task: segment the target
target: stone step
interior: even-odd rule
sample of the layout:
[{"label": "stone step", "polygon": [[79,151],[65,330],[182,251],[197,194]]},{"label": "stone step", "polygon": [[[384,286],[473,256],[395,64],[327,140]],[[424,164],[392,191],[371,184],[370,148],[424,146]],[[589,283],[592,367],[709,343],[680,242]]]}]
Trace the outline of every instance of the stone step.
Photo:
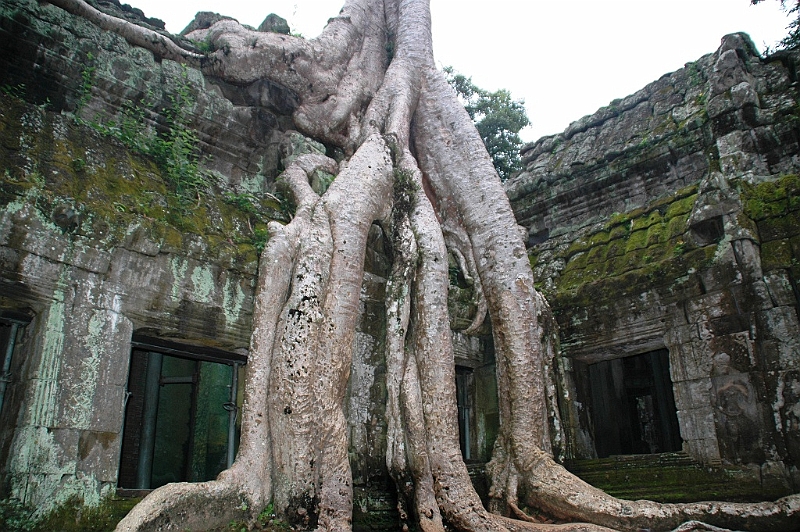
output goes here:
[{"label": "stone step", "polygon": [[353,510],[353,532],[377,531],[389,531],[396,532],[400,527],[400,518],[397,506],[396,496],[393,489],[386,486],[371,485],[373,486],[355,486],[353,492],[354,499]]},{"label": "stone step", "polygon": [[663,453],[665,454],[617,456],[593,460],[572,460],[565,463],[565,467],[582,479],[616,497],[627,499],[647,499],[662,502],[686,502],[706,500],[749,501],[769,500],[775,498],[776,493],[766,490],[752,473],[744,468],[705,466],[694,461],[685,453]]},{"label": "stone step", "polygon": [[623,469],[627,470],[639,468],[647,469],[656,468],[688,467],[699,466],[687,453],[681,452],[670,453],[635,455],[618,455],[600,459],[568,461],[567,468],[574,472],[587,473],[595,471],[602,471]]}]

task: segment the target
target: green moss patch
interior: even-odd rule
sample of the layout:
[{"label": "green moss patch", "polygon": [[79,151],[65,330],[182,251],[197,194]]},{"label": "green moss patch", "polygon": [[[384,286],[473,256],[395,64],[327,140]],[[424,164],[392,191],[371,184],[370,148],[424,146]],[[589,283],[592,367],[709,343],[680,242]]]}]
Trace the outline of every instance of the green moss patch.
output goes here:
[{"label": "green moss patch", "polygon": [[137,498],[124,498],[113,496],[105,497],[98,506],[86,506],[80,498],[74,497],[69,499],[42,518],[35,518],[34,509],[23,504],[17,500],[11,499],[0,500],[0,529],[9,532],[112,532],[117,525],[141,499]]},{"label": "green moss patch", "polygon": [[744,208],[744,215],[740,217],[740,223],[746,224],[758,234],[761,244],[762,267],[766,271],[777,269],[788,269],[796,276],[800,271],[800,245],[796,244],[800,241],[800,176],[793,174],[783,176],[776,180],[753,184],[745,182],[738,183]]},{"label": "green moss patch", "polygon": [[562,258],[567,265],[556,280],[554,293],[547,293],[555,307],[593,304],[669,283],[690,269],[708,263],[713,257],[716,246],[701,248],[692,245],[687,237],[689,215],[697,196],[697,186],[691,186],[679,191],[671,197],[662,198],[645,207],[635,209],[627,213],[612,215],[604,226],[572,243],[568,249],[555,259]]},{"label": "green moss patch", "polygon": [[120,520],[125,517],[140,499],[133,499],[113,497],[107,497],[97,506],[84,506],[82,502],[76,498],[71,499],[56,509],[43,519],[36,527],[35,531],[86,532],[102,532],[113,531]]},{"label": "green moss patch", "polygon": [[64,232],[91,240],[96,247],[110,249],[124,242],[132,228],[137,227],[165,250],[180,251],[192,239],[200,238],[207,244],[209,259],[237,269],[254,271],[257,257],[267,240],[266,224],[271,220],[289,221],[279,198],[267,195],[262,198],[225,191],[219,183],[193,188],[178,184],[168,165],[160,164],[156,157],[142,153],[80,120],[52,113],[0,91],[0,106],[5,110],[0,120],[0,208],[13,203],[34,205],[44,220],[53,220],[59,209],[69,209],[75,212],[75,223],[63,228]]},{"label": "green moss patch", "polygon": [[729,467],[723,468],[708,468],[695,463],[683,453],[665,453],[667,454],[620,456],[591,460],[573,460],[565,464],[568,469],[584,480],[610,494],[617,497],[630,500],[644,499],[668,503],[692,502],[708,500],[743,501],[758,501],[773,500],[786,494],[779,490],[771,490],[766,488],[744,468]]}]

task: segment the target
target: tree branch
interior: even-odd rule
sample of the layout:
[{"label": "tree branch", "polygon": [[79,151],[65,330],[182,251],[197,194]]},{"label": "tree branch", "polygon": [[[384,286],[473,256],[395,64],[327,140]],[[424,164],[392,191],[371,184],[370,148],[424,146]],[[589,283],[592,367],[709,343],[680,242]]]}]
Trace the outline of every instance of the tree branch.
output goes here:
[{"label": "tree branch", "polygon": [[199,67],[209,59],[207,56],[190,51],[181,47],[168,37],[158,32],[107,14],[100,11],[81,0],[48,0],[50,4],[58,7],[70,13],[84,18],[95,24],[102,29],[116,33],[126,39],[130,44],[144,48],[163,58]]}]

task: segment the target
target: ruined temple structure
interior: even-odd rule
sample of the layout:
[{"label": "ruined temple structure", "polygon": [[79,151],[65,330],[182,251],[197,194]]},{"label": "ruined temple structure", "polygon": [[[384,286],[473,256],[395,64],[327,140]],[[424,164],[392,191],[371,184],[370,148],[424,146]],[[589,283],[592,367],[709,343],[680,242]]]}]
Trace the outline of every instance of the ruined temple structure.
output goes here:
[{"label": "ruined temple structure", "polygon": [[763,493],[787,493],[800,489],[800,404],[800,328],[798,322],[800,259],[800,138],[796,65],[798,52],[783,52],[762,60],[746,34],[724,36],[718,50],[571,124],[563,133],[538,140],[522,149],[525,170],[506,185],[518,220],[528,231],[529,253],[537,280],[559,325],[562,357],[554,365],[565,437],[564,456],[569,459],[682,452],[701,464],[731,466],[739,485],[752,481]]},{"label": "ruined temple structure", "polygon": [[[169,482],[211,480],[232,461],[237,443],[242,374],[247,366],[257,262],[268,220],[288,220],[292,210],[275,186],[275,178],[294,156],[327,149],[294,131],[291,115],[297,103],[289,91],[263,81],[235,87],[126,44],[124,40],[49,5],[32,0],[5,0],[0,6],[0,452],[0,499],[16,498],[45,512],[74,497],[93,505],[112,493],[138,494]],[[724,37],[720,49],[575,123],[564,132],[524,147],[525,170],[506,184],[519,222],[528,232],[531,263],[559,328],[560,349],[550,363],[553,449],[558,459],[575,468],[609,456],[617,465],[670,458],[702,472],[711,467],[749,489],[747,497],[774,498],[800,489],[800,329],[798,318],[800,263],[800,96],[797,90],[796,51],[761,59],[745,34]],[[386,512],[391,522],[391,484],[385,470],[385,285],[389,270],[387,238],[376,224],[371,233],[347,407],[357,526]],[[481,465],[490,459],[499,419],[490,326],[465,334],[476,310],[470,285],[452,260],[450,294],[462,453],[481,483]],[[160,22],[106,1],[103,8],[158,29]],[[324,190],[331,178],[321,172],[311,185]]]}]

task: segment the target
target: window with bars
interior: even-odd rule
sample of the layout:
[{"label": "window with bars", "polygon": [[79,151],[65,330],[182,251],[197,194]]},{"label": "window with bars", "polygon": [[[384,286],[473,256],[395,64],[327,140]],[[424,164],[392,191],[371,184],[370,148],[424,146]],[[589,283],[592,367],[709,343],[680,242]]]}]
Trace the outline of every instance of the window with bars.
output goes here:
[{"label": "window with bars", "polygon": [[238,415],[243,380],[240,376],[247,358],[218,350],[186,346],[160,340],[135,338],[131,355],[126,410],[118,485],[122,489],[148,490],[172,482],[199,482],[213,479],[232,463],[238,442],[240,425]]}]

